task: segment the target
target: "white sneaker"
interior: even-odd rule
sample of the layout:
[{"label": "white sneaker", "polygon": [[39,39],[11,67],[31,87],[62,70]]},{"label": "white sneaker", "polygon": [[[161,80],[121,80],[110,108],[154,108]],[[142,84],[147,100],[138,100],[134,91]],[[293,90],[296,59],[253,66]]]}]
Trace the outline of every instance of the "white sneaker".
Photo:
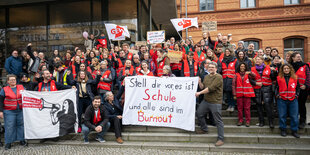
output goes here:
[{"label": "white sneaker", "polygon": [[96,140],[100,142],[101,143],[107,142],[102,138],[96,138]]},{"label": "white sneaker", "polygon": [[226,110],[226,111],[230,111],[231,109],[230,105]]},{"label": "white sneaker", "polygon": [[230,112],[234,112],[234,107],[231,107]]}]

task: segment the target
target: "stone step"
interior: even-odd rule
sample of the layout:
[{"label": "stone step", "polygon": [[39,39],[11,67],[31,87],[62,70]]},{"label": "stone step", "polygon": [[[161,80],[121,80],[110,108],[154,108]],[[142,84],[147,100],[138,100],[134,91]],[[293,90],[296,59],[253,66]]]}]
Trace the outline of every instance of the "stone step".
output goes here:
[{"label": "stone step", "polygon": [[[227,133],[244,133],[263,134],[279,134],[280,132],[279,126],[275,126],[275,128],[274,129],[270,129],[268,125],[267,127],[266,125],[262,127],[256,126],[254,125],[249,127],[232,125],[224,125],[224,132]],[[181,129],[165,127],[142,126],[134,126],[130,125],[132,126],[123,126],[123,131],[126,132],[156,132],[175,133],[183,133],[190,132]],[[310,135],[310,126],[308,125],[303,129],[301,129],[297,132],[303,135]],[[217,128],[213,126],[208,126],[209,133],[215,133],[217,132]],[[196,130],[200,128],[197,125],[196,124]],[[288,125],[288,129],[289,131],[289,127]]]},{"label": "stone step", "polygon": [[[237,116],[235,117],[222,117],[222,119],[225,125],[236,125],[238,122],[238,118]],[[256,125],[259,121],[258,117],[251,117],[250,125]],[[279,125],[279,120],[278,118],[274,118],[274,122],[273,120],[274,125]],[[265,117],[264,120],[265,124],[268,125],[269,125],[269,122],[267,117]],[[288,117],[287,119],[287,125],[291,124],[290,123],[290,119]],[[196,124],[198,124],[198,121],[196,117]],[[244,126],[245,124],[245,116],[244,118]]]},{"label": "stone step", "polygon": [[[48,141],[43,144],[51,145],[64,145],[85,146],[90,145],[93,147],[101,147],[126,148],[149,149],[177,150],[198,150],[208,152],[225,152],[229,153],[234,152],[234,154],[242,153],[261,154],[261,153],[268,154],[294,154],[298,155],[303,154],[309,154],[310,149],[309,144],[289,144],[285,145],[281,144],[239,144],[226,142],[223,146],[216,147],[213,143],[186,142],[146,142],[126,141],[122,144],[119,144],[114,141],[108,141],[104,143],[100,143],[96,141],[90,141],[90,144],[85,144],[81,141],[61,140],[57,142],[52,142]],[[32,145],[42,145],[42,144],[38,144],[38,140],[28,141]]]},{"label": "stone step", "polygon": [[[212,143],[217,140],[217,133],[204,134],[186,133],[164,133],[148,132],[150,133],[142,132],[122,132],[122,138],[126,141],[132,141],[155,142],[195,142]],[[234,143],[257,144],[310,144],[310,135],[301,135],[300,140],[290,135],[283,137],[277,134],[271,134],[267,135],[261,134],[262,135],[256,134],[251,134],[236,133],[232,134],[225,134],[225,142],[230,143]],[[81,134],[70,134],[65,136],[60,139],[64,140],[77,140],[82,141],[84,136],[80,133]],[[105,140],[110,141],[115,141],[115,136],[114,132],[108,132],[104,137]],[[93,132],[89,135],[90,139],[95,139],[96,134],[97,133]]]}]

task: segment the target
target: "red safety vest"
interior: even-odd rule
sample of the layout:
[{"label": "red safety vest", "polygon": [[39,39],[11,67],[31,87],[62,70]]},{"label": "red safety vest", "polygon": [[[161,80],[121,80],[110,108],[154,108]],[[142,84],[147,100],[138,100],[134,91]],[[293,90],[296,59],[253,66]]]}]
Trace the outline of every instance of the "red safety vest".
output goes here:
[{"label": "red safety vest", "polygon": [[277,79],[278,84],[279,88],[279,94],[281,98],[281,99],[285,100],[289,100],[291,101],[295,99],[296,90],[297,84],[297,79],[290,78],[289,81],[288,85],[287,86],[286,81],[284,77],[282,78],[278,76]]},{"label": "red safety vest", "polygon": [[241,76],[240,73],[236,73],[236,78],[237,76],[236,81],[237,85],[236,86],[236,97],[255,97],[254,89],[253,88],[248,77],[248,74],[245,74],[243,78],[243,81]]},{"label": "red safety vest", "polygon": [[[56,85],[54,80],[50,80],[49,83],[50,81],[50,91],[57,91]],[[40,92],[42,90],[42,86],[43,82],[40,82],[38,85],[38,91]],[[48,91],[47,89],[46,91]]]},{"label": "red safety vest", "polygon": [[[256,82],[263,82],[261,83],[265,86],[272,85],[272,81],[270,77],[271,71],[270,67],[268,64],[264,69],[261,77],[260,75],[257,71],[255,66],[251,68],[251,70],[256,76]],[[255,90],[256,89],[260,89],[262,87],[258,86],[253,86]]]},{"label": "red safety vest", "polygon": [[[190,77],[190,71],[189,64],[187,60],[185,60],[184,63],[184,67],[183,72],[184,70],[184,76],[186,77]],[[194,62],[194,73],[195,75],[193,76],[196,76],[198,71],[198,64],[195,60]]]},{"label": "red safety vest", "polygon": [[194,52],[194,57],[193,57],[196,62],[199,62],[199,66],[206,58],[204,51],[203,53],[202,51],[199,58],[197,52]]},{"label": "red safety vest", "polygon": [[140,73],[139,72],[141,69],[141,65],[135,68],[136,72],[136,73]]},{"label": "red safety vest", "polygon": [[[111,90],[112,82],[107,82],[109,83],[101,81],[98,83],[97,89],[107,90],[110,91]],[[109,76],[111,72],[112,71],[108,70],[102,75],[102,78],[106,78],[109,77]]]},{"label": "red safety vest", "polygon": [[[149,76],[154,76],[152,72],[151,71],[146,75]],[[138,71],[138,75],[145,75],[143,73],[139,72]]]},{"label": "red safety vest", "polygon": [[117,58],[118,63],[118,67],[116,71],[117,73],[118,76],[119,74],[119,72],[125,68],[125,67],[121,60],[119,59],[121,58]]},{"label": "red safety vest", "polygon": [[166,56],[162,61],[161,63],[160,61],[157,71],[157,76],[160,77],[163,75],[163,68],[165,64]]},{"label": "red safety vest", "polygon": [[19,108],[22,109],[22,95],[20,93],[21,90],[24,90],[24,87],[21,85],[16,85],[16,95],[13,91],[11,87],[10,89],[10,86],[3,87],[5,93],[4,104],[3,108],[6,110],[16,110],[17,108],[17,104],[19,104]]},{"label": "red safety vest", "polygon": [[128,51],[127,58],[127,59],[132,60],[133,54],[129,52]]},{"label": "red safety vest", "polygon": [[104,39],[100,39],[96,40],[100,43],[98,44],[97,44],[96,48],[99,49],[100,47],[105,48],[107,48],[107,40],[105,37]]},{"label": "red safety vest", "polygon": [[74,64],[70,67],[72,67],[72,71],[73,79],[75,79],[77,75],[76,70],[76,68]]},{"label": "red safety vest", "polygon": [[222,63],[222,73],[223,79],[228,78],[234,78],[235,74],[235,66],[237,59],[235,59],[235,60],[229,63],[227,67],[226,63]]},{"label": "red safety vest", "polygon": [[91,74],[94,80],[96,78],[97,74],[97,70],[93,70],[95,71],[91,72]]},{"label": "red safety vest", "polygon": [[305,84],[306,78],[306,67],[308,66],[305,65],[301,67],[296,71],[296,75],[298,76],[298,82],[303,85]]}]

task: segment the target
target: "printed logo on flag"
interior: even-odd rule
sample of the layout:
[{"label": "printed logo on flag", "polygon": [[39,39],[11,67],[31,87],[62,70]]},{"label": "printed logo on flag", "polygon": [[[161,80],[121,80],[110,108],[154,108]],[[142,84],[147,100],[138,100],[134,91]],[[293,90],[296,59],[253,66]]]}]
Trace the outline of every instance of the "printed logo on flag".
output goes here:
[{"label": "printed logo on flag", "polygon": [[178,25],[183,27],[184,28],[190,27],[191,25],[191,20],[187,20],[183,19],[182,21],[178,23]]},{"label": "printed logo on flag", "polygon": [[111,33],[115,35],[115,38],[122,36],[123,32],[124,32],[124,28],[121,27],[117,25],[115,29],[114,27],[111,31]]}]

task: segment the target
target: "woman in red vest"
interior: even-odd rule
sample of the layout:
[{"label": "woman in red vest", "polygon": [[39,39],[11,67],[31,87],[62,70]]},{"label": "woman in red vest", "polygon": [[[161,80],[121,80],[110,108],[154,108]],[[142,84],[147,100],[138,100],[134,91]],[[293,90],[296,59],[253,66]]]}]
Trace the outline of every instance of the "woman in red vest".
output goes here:
[{"label": "woman in red vest", "polygon": [[200,66],[202,62],[206,59],[206,55],[203,51],[202,53],[201,46],[200,44],[196,44],[195,47],[194,57],[193,57],[195,61],[199,63],[199,67]]},{"label": "woman in red vest", "polygon": [[278,77],[277,78],[277,84],[276,95],[278,108],[279,120],[279,124],[281,132],[281,136],[285,136],[287,135],[286,130],[286,123],[287,115],[289,114],[291,122],[290,125],[292,131],[292,135],[297,138],[301,138],[300,137],[297,132],[298,130],[298,103],[297,99],[300,94],[299,93],[300,88],[297,77],[292,66],[288,64],[285,64],[281,66]]},{"label": "woman in red vest", "polygon": [[80,56],[75,56],[74,62],[70,68],[69,69],[71,72],[74,80],[76,78],[77,74],[80,70],[80,66],[81,62]]},{"label": "woman in red vest", "polygon": [[11,143],[15,142],[16,141],[20,141],[20,145],[27,146],[27,143],[24,138],[24,124],[23,120],[22,101],[22,96],[20,92],[20,91],[25,89],[22,85],[17,85],[16,82],[17,79],[15,75],[11,74],[10,73],[7,77],[8,86],[4,87],[3,88],[0,93],[0,118],[4,118],[5,138],[4,143],[5,141],[5,150],[7,150],[11,148]]},{"label": "woman in red vest", "polygon": [[237,101],[238,115],[238,121],[237,126],[241,126],[243,123],[243,109],[244,111],[246,122],[246,127],[249,127],[251,118],[250,114],[251,100],[252,97],[255,97],[254,88],[253,90],[252,83],[254,86],[255,82],[255,74],[251,72],[248,71],[248,67],[246,63],[242,62],[237,68],[236,70],[236,74],[234,77],[232,84],[232,89],[235,101],[236,99]]},{"label": "woman in red vest", "polygon": [[307,100],[308,94],[308,89],[310,86],[310,75],[309,66],[305,63],[302,61],[302,57],[300,53],[299,52],[295,52],[291,55],[290,59],[290,63],[293,67],[296,73],[295,74],[297,75],[299,84],[300,84],[300,94],[298,100],[300,118],[299,121],[299,128],[303,129],[305,127],[306,123],[306,107],[305,105]]},{"label": "woman in red vest", "polygon": [[187,55],[187,59],[182,62],[181,77],[193,77],[198,76],[199,70],[198,62],[193,59],[194,54],[193,52],[189,52],[188,57]]},{"label": "woman in red vest", "polygon": [[[172,73],[176,75],[176,76],[180,76],[182,73],[181,72],[182,64],[181,59],[179,63],[172,63],[170,64],[172,71]],[[180,46],[177,42],[175,45],[174,43],[174,50],[176,51],[180,51]]]},{"label": "woman in red vest", "polygon": [[161,49],[162,50],[158,50],[157,53],[158,58],[157,59],[157,76],[160,77],[163,75],[163,69],[165,65],[169,65],[170,67],[170,61],[165,51]]},{"label": "woman in red vest", "polygon": [[148,62],[144,60],[144,62],[143,60],[141,64],[142,68],[138,73],[138,75],[153,76],[155,76],[153,74],[149,69]]},{"label": "woman in red vest", "polygon": [[[265,109],[269,122],[269,124],[270,128],[274,128],[273,121],[273,108],[272,103],[273,99],[272,94],[272,81],[275,77],[274,71],[276,71],[275,68],[271,69],[269,65],[265,65],[264,62],[264,58],[261,56],[257,56],[255,59],[255,66],[252,67],[251,70],[256,76],[255,77],[256,82],[254,86],[255,97],[254,101],[256,104],[259,117],[259,125],[260,127],[264,126],[264,125],[263,104],[265,108]],[[261,102],[264,101],[264,104]]]},{"label": "woman in red vest", "polygon": [[235,75],[235,70],[236,66],[235,65],[237,60],[234,55],[234,53],[231,49],[227,48],[225,51],[223,61],[221,62],[222,70],[221,72],[223,77],[223,85],[224,94],[226,95],[228,106],[227,111],[233,112],[234,110],[235,104],[235,100],[233,99],[232,88],[232,82]]},{"label": "woman in red vest", "polygon": [[124,82],[125,77],[131,76],[135,76],[136,74],[136,72],[133,66],[132,65],[132,61],[129,59],[127,59],[125,64],[125,68],[124,66],[123,70],[120,71],[118,79],[121,83],[119,92],[118,93],[116,97],[119,101],[122,96],[124,92],[125,87]]}]

